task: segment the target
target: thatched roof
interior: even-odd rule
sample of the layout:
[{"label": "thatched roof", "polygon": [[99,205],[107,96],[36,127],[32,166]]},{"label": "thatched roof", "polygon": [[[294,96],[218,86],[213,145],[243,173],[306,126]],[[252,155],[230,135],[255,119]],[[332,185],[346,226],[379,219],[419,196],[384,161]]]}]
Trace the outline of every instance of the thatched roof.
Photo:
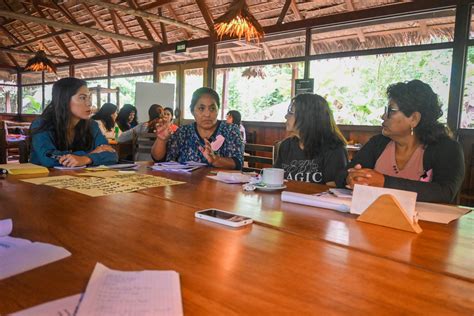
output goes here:
[{"label": "thatched roof", "polygon": [[[78,62],[82,59],[119,53],[188,40],[209,37],[212,21],[226,12],[232,0],[152,0],[5,0],[0,3],[0,66],[22,68],[34,52],[42,46],[47,54],[55,63]],[[406,21],[362,26],[337,30],[316,30],[313,35],[312,52],[323,53],[390,46],[425,43],[441,38],[453,39],[454,15],[445,14],[440,16],[429,16],[419,21]],[[305,31],[297,31],[283,36],[268,34],[261,44],[248,44],[236,41],[225,42],[218,45],[217,64],[304,56]],[[283,23],[396,4],[406,0],[329,0],[305,1],[293,0],[284,16]],[[246,0],[250,11],[264,27],[276,25],[286,1]],[[149,53],[137,57],[129,56],[113,63],[113,74],[122,74],[152,71],[152,57]],[[207,47],[195,47],[180,55],[169,52],[160,54],[160,63],[207,58]],[[82,77],[101,77],[107,70],[107,63],[99,61],[76,67],[76,75]],[[33,83],[36,79],[26,76],[24,81]],[[1,71],[1,79],[9,75],[8,71]],[[160,17],[166,19],[159,22]]]}]

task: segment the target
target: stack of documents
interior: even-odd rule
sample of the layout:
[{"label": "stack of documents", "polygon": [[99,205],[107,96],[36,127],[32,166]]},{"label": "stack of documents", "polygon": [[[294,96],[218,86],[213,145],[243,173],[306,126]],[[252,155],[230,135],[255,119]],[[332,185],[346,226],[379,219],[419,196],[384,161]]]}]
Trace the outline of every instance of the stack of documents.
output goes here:
[{"label": "stack of documents", "polygon": [[232,184],[235,183],[245,183],[250,182],[252,178],[250,175],[241,173],[242,172],[224,172],[220,171],[214,176],[208,176],[208,179],[209,178],[226,183]]},{"label": "stack of documents", "polygon": [[0,220],[0,280],[38,267],[64,258],[72,255],[66,249],[46,243],[36,242],[32,242],[28,240],[9,236],[12,230],[13,225],[11,219],[7,219],[5,220]]},{"label": "stack of documents", "polygon": [[97,262],[82,299],[80,294],[53,301],[13,314],[17,316],[42,315],[62,315],[63,311],[67,315],[86,316],[145,315],[155,315],[162,316],[183,315],[179,276],[175,271],[147,271],[127,272],[112,270]]},{"label": "stack of documents", "polygon": [[8,174],[15,175],[39,174],[49,173],[49,172],[48,168],[30,163],[12,163],[8,164],[0,164],[0,169],[4,169],[8,171]]},{"label": "stack of documents", "polygon": [[185,163],[171,162],[155,163],[151,168],[151,169],[159,171],[171,171],[186,172],[190,172],[205,166],[207,165],[205,163],[195,162],[190,161]]}]

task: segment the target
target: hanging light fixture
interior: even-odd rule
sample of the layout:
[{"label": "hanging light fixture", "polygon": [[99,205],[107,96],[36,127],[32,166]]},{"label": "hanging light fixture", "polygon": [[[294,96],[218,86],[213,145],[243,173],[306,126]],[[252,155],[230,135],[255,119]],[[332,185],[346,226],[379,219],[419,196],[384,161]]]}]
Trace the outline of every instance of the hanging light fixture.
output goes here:
[{"label": "hanging light fixture", "polygon": [[26,65],[23,70],[38,71],[44,71],[56,73],[56,67],[52,61],[48,59],[45,53],[42,49],[40,49],[36,52],[35,56],[28,60]]},{"label": "hanging light fixture", "polygon": [[221,39],[226,35],[231,37],[236,36],[240,39],[243,37],[249,42],[254,38],[257,42],[264,37],[264,32],[262,27],[256,19],[250,12],[246,3],[245,0],[234,0],[229,9],[224,15],[215,20],[214,28],[219,38]]}]

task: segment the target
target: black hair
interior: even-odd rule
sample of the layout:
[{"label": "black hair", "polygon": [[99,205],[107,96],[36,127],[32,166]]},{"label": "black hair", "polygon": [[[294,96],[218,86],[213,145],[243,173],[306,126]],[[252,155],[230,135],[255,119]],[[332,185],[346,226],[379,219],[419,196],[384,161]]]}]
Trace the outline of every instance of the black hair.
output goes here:
[{"label": "black hair", "polygon": [[192,96],[190,107],[191,113],[194,113],[194,109],[198,101],[202,96],[207,95],[211,96],[215,101],[219,109],[220,107],[220,102],[218,93],[214,90],[210,88],[206,87],[202,87],[196,90],[195,90]]},{"label": "black hair", "polygon": [[239,125],[240,127],[241,121],[241,114],[240,112],[235,110],[232,110],[228,112],[227,115],[232,117],[233,121],[233,124]]},{"label": "black hair", "polygon": [[437,120],[443,115],[438,95],[432,89],[429,85],[419,80],[413,80],[406,82],[400,82],[390,85],[387,89],[387,97],[392,100],[398,105],[400,110],[407,117],[415,112],[419,112],[421,117],[419,124],[414,129],[414,133],[418,138],[422,144],[426,145],[435,143],[440,139],[446,137],[450,137],[450,130]]},{"label": "black hair", "polygon": [[111,131],[113,130],[115,125],[115,121],[112,118],[112,114],[116,113],[117,111],[117,107],[115,104],[109,103],[104,103],[96,114],[92,116],[92,119],[102,121],[107,131]]},{"label": "black hair", "polygon": [[346,141],[336,124],[331,111],[326,100],[322,96],[315,94],[301,94],[293,98],[295,109],[295,126],[299,133],[299,137],[303,144],[305,156],[310,160],[319,154],[325,149],[330,148],[335,148],[346,145]]},{"label": "black hair", "polygon": [[174,115],[173,110],[173,109],[169,107],[165,107],[164,110],[165,111],[169,111],[167,112],[171,113],[171,117],[172,119]]},{"label": "black hair", "polygon": [[[130,129],[132,127],[136,125],[137,125],[137,110],[133,105],[129,104],[125,104],[120,110],[117,117],[117,124],[121,130],[123,132]],[[129,123],[129,116],[131,112],[135,112],[135,117],[131,123]]]},{"label": "black hair", "polygon": [[52,99],[39,117],[44,121],[39,127],[31,130],[31,135],[47,130],[52,130],[55,145],[58,150],[65,151],[69,150],[74,151],[82,150],[87,151],[93,148],[93,138],[90,121],[89,119],[82,119],[74,126],[74,137],[71,144],[68,139],[68,128],[72,118],[72,113],[70,109],[70,103],[71,99],[78,91],[83,86],[87,87],[86,81],[71,77],[58,80],[53,84],[52,93]]},{"label": "black hair", "polygon": [[164,107],[158,104],[152,104],[149,108],[148,112],[149,120],[150,121],[161,118],[160,117],[160,112],[157,111],[157,108],[162,108]]}]

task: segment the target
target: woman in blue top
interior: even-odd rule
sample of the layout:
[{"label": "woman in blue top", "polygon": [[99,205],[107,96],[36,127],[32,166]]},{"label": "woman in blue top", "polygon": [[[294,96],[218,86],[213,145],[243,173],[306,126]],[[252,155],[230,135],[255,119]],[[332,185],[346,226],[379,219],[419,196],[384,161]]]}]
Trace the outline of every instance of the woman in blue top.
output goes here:
[{"label": "woman in blue top", "polygon": [[108,145],[107,140],[101,132],[97,123],[89,119],[91,112],[90,92],[85,81],[75,78],[64,78],[53,84],[52,101],[45,109],[39,118],[34,121],[31,126],[32,144],[30,162],[48,167],[63,165],[69,167],[91,165],[112,164],[117,162],[118,158],[114,149]]},{"label": "woman in blue top", "polygon": [[161,126],[157,127],[157,138],[152,148],[152,155],[155,160],[177,161],[183,163],[188,161],[203,162],[210,166],[227,169],[241,169],[243,161],[243,146],[238,126],[226,124],[225,122],[217,120],[218,112],[220,105],[218,94],[211,88],[203,87],[196,90],[193,94],[191,102],[190,109],[195,119],[194,123],[186,126],[182,126],[173,134],[169,123],[161,122]]}]

